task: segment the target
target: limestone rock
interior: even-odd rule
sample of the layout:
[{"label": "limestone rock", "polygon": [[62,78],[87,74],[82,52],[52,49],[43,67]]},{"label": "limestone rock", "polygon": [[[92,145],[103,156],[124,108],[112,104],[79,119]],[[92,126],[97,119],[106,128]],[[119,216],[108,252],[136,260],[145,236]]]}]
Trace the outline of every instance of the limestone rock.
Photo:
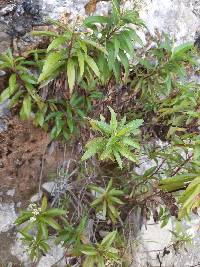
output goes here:
[{"label": "limestone rock", "polygon": [[51,250],[46,254],[48,255],[43,256],[40,260],[37,266],[38,267],[52,267],[55,263],[59,262],[60,263],[56,266],[62,267],[65,267],[66,265],[66,263],[64,259],[62,259],[64,254],[64,247],[63,249],[60,245],[56,246],[53,240],[49,244],[51,248]]},{"label": "limestone rock", "polygon": [[44,190],[50,194],[51,194],[52,191],[55,186],[55,182],[47,182],[43,184],[42,187]]},{"label": "limestone rock", "polygon": [[196,32],[199,30],[200,22],[200,12],[195,15],[194,12],[195,8],[200,5],[194,1],[186,0],[145,0],[142,8],[140,12],[141,17],[145,22],[147,26],[152,34],[156,28],[160,31],[163,31],[170,34],[170,35],[175,37],[179,42],[185,41],[189,41],[194,40]]},{"label": "limestone rock", "polygon": [[14,206],[14,203],[0,203],[0,232],[6,232],[11,229],[14,225],[14,221],[15,221],[17,217]]}]

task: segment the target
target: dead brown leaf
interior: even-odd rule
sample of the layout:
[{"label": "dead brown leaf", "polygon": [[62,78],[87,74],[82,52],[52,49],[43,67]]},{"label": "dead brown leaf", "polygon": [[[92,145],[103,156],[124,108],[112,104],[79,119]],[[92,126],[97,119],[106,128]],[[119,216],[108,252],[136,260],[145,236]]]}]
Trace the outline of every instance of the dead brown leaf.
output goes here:
[{"label": "dead brown leaf", "polygon": [[96,6],[99,1],[100,0],[90,0],[85,6],[85,11],[87,15],[91,15],[90,14],[95,12],[96,10]]}]

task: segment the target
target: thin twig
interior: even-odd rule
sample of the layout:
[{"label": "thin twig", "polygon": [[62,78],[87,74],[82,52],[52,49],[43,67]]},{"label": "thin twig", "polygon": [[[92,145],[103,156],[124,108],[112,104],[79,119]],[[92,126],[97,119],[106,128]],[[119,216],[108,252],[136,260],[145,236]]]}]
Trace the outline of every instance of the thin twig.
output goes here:
[{"label": "thin twig", "polygon": [[41,192],[41,188],[43,175],[44,165],[44,157],[46,152],[47,146],[46,146],[43,152],[41,165],[41,169],[39,179],[39,187],[38,188],[39,192],[38,193],[40,197]]}]

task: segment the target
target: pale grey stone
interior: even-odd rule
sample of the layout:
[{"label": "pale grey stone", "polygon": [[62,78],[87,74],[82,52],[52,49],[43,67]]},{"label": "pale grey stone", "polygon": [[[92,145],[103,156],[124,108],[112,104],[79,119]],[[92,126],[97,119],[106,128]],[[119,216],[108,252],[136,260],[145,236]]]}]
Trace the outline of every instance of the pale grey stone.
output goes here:
[{"label": "pale grey stone", "polygon": [[43,184],[42,187],[46,192],[51,193],[53,189],[55,186],[55,182],[47,182]]},{"label": "pale grey stone", "polygon": [[14,225],[14,223],[17,217],[14,206],[14,203],[0,203],[0,232],[6,232],[11,229]]},{"label": "pale grey stone", "polygon": [[64,248],[60,245],[55,245],[55,244],[54,240],[53,240],[49,242],[51,249],[46,255],[41,258],[37,266],[38,267],[51,267],[58,262],[60,263],[56,266],[62,267],[65,267],[66,265],[65,261],[66,260],[62,259],[64,254]]},{"label": "pale grey stone", "polygon": [[10,189],[12,190],[8,190],[6,194],[9,196],[13,197],[15,193],[15,189]]},{"label": "pale grey stone", "polygon": [[41,192],[39,193],[38,193],[32,196],[30,200],[31,203],[38,202],[40,201],[42,196],[42,192]]},{"label": "pale grey stone", "polygon": [[32,265],[30,261],[29,256],[27,252],[27,248],[22,241],[21,238],[22,237],[21,234],[17,234],[16,238],[10,250],[12,255],[16,257],[22,264],[23,262],[23,266],[26,267],[30,267]]},{"label": "pale grey stone", "polygon": [[[185,41],[193,41],[196,33],[199,29],[200,23],[199,17],[194,14],[195,3],[191,4],[187,6],[184,0],[145,0],[140,11],[140,16],[145,22],[149,30],[153,34],[156,28],[160,31],[166,32],[172,36],[176,39],[178,43]],[[186,2],[189,3],[189,1]]]}]

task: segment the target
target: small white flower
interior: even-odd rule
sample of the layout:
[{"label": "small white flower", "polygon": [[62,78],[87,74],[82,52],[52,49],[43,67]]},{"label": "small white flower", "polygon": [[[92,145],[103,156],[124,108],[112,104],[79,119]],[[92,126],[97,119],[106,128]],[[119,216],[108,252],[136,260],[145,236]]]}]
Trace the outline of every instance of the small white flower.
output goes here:
[{"label": "small white flower", "polygon": [[32,212],[34,216],[35,214],[35,216],[39,215],[39,211],[36,209],[35,208]]},{"label": "small white flower", "polygon": [[102,36],[102,34],[100,33],[99,34],[98,32],[97,37],[99,40]]},{"label": "small white flower", "polygon": [[36,217],[32,216],[33,217],[30,217],[29,221],[31,222],[35,222],[36,221]]},{"label": "small white flower", "polygon": [[36,208],[38,206],[34,203],[32,203],[27,207],[31,210],[32,210]]},{"label": "small white flower", "polygon": [[36,216],[40,214],[41,210],[41,208],[35,208],[35,210],[34,208],[32,212],[34,216],[35,215]]}]

